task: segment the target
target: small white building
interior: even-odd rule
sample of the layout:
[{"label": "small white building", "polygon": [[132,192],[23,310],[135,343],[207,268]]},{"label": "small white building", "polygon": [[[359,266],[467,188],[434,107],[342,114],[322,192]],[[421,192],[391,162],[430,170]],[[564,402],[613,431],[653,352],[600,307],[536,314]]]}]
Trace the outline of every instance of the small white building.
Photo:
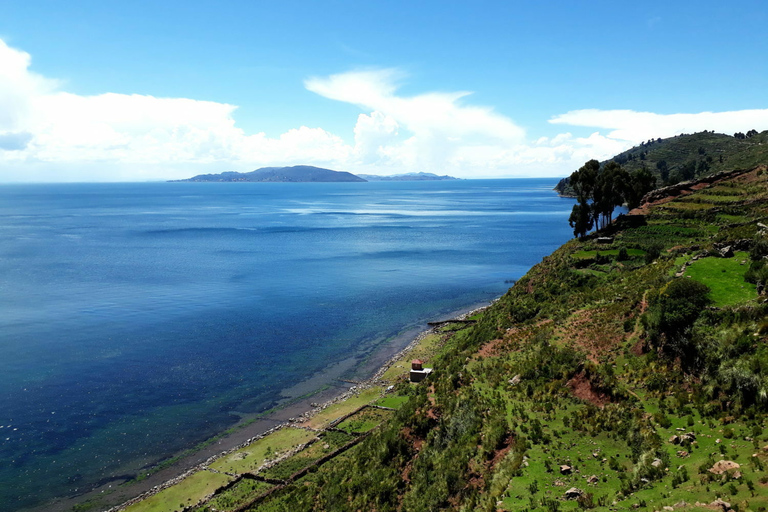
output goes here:
[{"label": "small white building", "polygon": [[423,361],[416,359],[412,361],[412,367],[410,373],[410,382],[415,383],[423,381],[432,371],[432,368],[423,368]]}]

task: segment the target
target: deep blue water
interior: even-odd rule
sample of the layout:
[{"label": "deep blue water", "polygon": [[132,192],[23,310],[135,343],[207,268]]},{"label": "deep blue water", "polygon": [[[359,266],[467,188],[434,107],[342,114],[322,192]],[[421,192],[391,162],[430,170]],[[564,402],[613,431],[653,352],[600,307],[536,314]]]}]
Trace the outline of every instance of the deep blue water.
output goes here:
[{"label": "deep blue water", "polygon": [[85,489],[100,479],[129,473],[196,443],[234,424],[241,415],[257,413],[276,404],[285,388],[350,355],[360,357],[401,330],[443,314],[499,296],[532,265],[572,236],[567,221],[572,202],[553,193],[554,179],[332,184],[200,183],[0,185],[0,510],[14,510]]}]

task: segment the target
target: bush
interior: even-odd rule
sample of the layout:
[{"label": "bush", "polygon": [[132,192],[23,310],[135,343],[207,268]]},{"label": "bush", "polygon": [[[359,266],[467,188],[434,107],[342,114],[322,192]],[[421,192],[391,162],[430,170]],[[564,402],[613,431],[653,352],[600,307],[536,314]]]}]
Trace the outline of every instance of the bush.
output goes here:
[{"label": "bush", "polygon": [[684,366],[694,361],[696,354],[689,335],[691,328],[706,305],[710,303],[708,296],[710,290],[707,286],[692,279],[679,278],[673,280],[659,290],[655,296],[651,294],[650,305],[642,320],[652,346],[671,357],[679,357]]}]

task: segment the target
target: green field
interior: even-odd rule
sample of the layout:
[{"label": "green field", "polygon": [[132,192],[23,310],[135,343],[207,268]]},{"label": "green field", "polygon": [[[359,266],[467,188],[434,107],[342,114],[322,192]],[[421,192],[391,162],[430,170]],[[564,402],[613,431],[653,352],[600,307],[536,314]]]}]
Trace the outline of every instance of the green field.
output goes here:
[{"label": "green field", "polygon": [[348,418],[335,427],[350,433],[362,433],[367,432],[375,427],[387,419],[392,416],[392,412],[380,409],[368,407]]},{"label": "green field", "polygon": [[326,432],[322,437],[307,448],[269,468],[260,473],[266,477],[278,479],[286,479],[298,471],[304,468],[324,456],[339,448],[354,439],[352,435],[343,434],[339,432]]},{"label": "green field", "polygon": [[384,388],[377,386],[366,389],[344,401],[333,404],[318,413],[307,421],[304,425],[316,429],[326,428],[334,421],[364,405],[371,403],[380,397],[383,392]]},{"label": "green field", "polygon": [[379,406],[392,408],[393,409],[399,409],[409,398],[408,396],[392,395],[388,395],[374,402],[374,404]]},{"label": "green field", "polygon": [[736,252],[732,258],[707,257],[695,261],[686,268],[685,275],[708,286],[711,291],[710,296],[715,306],[720,307],[731,306],[755,299],[757,295],[755,284],[744,282],[744,275],[749,265],[749,255],[745,252]]},{"label": "green field", "polygon": [[255,441],[249,445],[236,451],[219,458],[208,467],[217,471],[235,474],[240,474],[248,472],[255,472],[264,462],[300,445],[306,443],[315,438],[318,434],[302,429],[285,427],[267,436]]},{"label": "green field", "polygon": [[255,498],[271,488],[271,484],[250,479],[245,478],[229,489],[216,495],[206,503],[195,508],[193,512],[230,512],[250,502]]},{"label": "green field", "polygon": [[226,475],[203,470],[189,476],[178,483],[148,498],[126,508],[125,512],[173,512],[182,510],[186,507],[194,505],[206,496],[213,493],[216,489],[230,482],[232,478]]}]

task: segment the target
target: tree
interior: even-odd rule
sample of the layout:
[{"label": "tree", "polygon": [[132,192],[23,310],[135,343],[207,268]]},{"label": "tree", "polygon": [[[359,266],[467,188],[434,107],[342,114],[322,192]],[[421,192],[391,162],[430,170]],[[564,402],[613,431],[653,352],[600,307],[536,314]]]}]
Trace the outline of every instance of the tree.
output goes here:
[{"label": "tree", "polygon": [[574,228],[574,235],[578,237],[582,237],[592,229],[593,223],[592,209],[589,202],[593,200],[597,177],[599,173],[600,165],[597,160],[590,160],[578,170],[571,174],[569,181],[576,194],[578,203],[573,208],[569,220],[570,226]]},{"label": "tree", "polygon": [[661,160],[656,163],[656,167],[660,174],[662,182],[667,183],[669,178],[669,171],[667,163],[665,160]]},{"label": "tree", "polygon": [[690,180],[694,178],[696,173],[696,160],[690,160],[682,165],[679,170],[682,180]]},{"label": "tree", "polygon": [[644,167],[635,171],[630,176],[629,184],[625,187],[624,197],[626,201],[628,208],[632,209],[638,207],[643,196],[650,191],[655,189],[656,185],[656,177],[646,168]]},{"label": "tree", "polygon": [[594,190],[592,207],[593,207],[594,224],[600,228],[607,226],[611,220],[613,210],[624,203],[627,186],[630,182],[630,175],[617,163],[613,161],[607,163],[602,171],[597,178]]},{"label": "tree", "polygon": [[574,205],[569,219],[569,225],[573,228],[574,236],[581,238],[592,229],[593,225],[590,205],[580,202]]},{"label": "tree", "polygon": [[709,163],[706,160],[702,160],[698,162],[696,169],[696,175],[701,176],[705,175],[710,169]]},{"label": "tree", "polygon": [[571,185],[576,193],[577,198],[580,202],[589,201],[593,196],[594,189],[600,169],[600,165],[598,161],[593,159],[585,163],[579,170],[571,174],[570,181]]}]

